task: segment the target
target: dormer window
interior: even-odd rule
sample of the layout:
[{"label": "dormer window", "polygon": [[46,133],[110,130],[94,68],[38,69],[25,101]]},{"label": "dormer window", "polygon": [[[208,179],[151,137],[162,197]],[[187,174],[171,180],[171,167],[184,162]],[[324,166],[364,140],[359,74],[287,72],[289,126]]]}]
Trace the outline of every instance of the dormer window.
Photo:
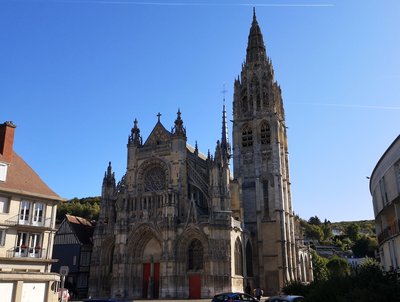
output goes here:
[{"label": "dormer window", "polygon": [[6,180],[7,175],[7,171],[8,165],[3,163],[0,163],[0,181],[5,182]]}]

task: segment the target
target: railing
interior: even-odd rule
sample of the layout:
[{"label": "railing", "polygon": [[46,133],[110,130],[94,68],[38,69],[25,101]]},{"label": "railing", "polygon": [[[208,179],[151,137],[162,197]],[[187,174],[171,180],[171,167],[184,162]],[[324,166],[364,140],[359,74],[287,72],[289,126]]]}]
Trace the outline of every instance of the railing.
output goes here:
[{"label": "railing", "polygon": [[50,218],[45,219],[41,218],[41,220],[37,221],[34,220],[33,217],[28,217],[28,219],[23,219],[25,218],[24,216],[22,220],[20,216],[21,215],[17,215],[13,217],[8,219],[3,222],[0,222],[1,225],[1,223],[5,223],[6,225],[15,226],[19,226],[24,225],[29,226],[40,227],[51,228],[51,225],[52,219]]},{"label": "railing", "polygon": [[384,229],[383,230],[379,235],[378,233],[378,241],[380,245],[383,241],[384,241],[392,236],[396,235],[400,233],[400,220],[396,220]]},{"label": "railing", "polygon": [[46,256],[46,249],[39,247],[28,247],[23,245],[21,246],[17,246],[7,251],[7,257],[10,258],[45,258]]}]

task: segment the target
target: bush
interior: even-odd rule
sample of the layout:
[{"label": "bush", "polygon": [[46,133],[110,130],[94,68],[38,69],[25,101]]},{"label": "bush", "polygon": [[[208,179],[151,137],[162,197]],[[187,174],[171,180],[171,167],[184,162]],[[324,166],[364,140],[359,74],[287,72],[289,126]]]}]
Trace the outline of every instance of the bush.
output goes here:
[{"label": "bush", "polygon": [[294,281],[287,283],[282,289],[283,293],[287,295],[297,295],[306,296],[308,295],[309,287],[309,286],[299,281]]}]

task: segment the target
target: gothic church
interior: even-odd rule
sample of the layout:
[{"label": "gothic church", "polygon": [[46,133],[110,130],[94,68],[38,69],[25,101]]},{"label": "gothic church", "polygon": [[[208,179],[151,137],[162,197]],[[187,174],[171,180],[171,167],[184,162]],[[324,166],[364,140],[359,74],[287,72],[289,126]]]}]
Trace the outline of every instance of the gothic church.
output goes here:
[{"label": "gothic church", "polygon": [[[110,163],[104,176],[100,217],[94,232],[92,261],[89,284],[89,293],[92,297],[185,299],[190,298],[208,298],[220,292],[237,291],[243,292],[246,285],[261,287],[267,295],[279,292],[286,281],[297,280],[305,282],[312,280],[311,260],[308,251],[302,243],[298,222],[292,211],[289,175],[288,150],[283,103],[280,88],[274,78],[274,71],[270,60],[267,56],[262,34],[254,12],[248,40],[246,59],[240,75],[234,82],[232,152],[228,139],[226,112],[223,105],[221,140],[216,142],[215,154],[203,155],[198,149],[187,144],[186,130],[179,110],[171,132],[166,129],[159,117],[149,137],[144,141],[136,119],[130,134],[127,147],[127,172],[117,184]],[[230,169],[230,158],[233,158],[233,176]]]}]

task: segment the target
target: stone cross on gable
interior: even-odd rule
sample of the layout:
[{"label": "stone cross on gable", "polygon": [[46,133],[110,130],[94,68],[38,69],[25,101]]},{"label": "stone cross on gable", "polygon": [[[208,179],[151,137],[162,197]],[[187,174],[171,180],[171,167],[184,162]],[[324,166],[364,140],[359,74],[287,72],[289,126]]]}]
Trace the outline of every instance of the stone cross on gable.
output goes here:
[{"label": "stone cross on gable", "polygon": [[158,120],[158,122],[160,122],[160,118],[162,114],[160,112],[157,114]]}]

